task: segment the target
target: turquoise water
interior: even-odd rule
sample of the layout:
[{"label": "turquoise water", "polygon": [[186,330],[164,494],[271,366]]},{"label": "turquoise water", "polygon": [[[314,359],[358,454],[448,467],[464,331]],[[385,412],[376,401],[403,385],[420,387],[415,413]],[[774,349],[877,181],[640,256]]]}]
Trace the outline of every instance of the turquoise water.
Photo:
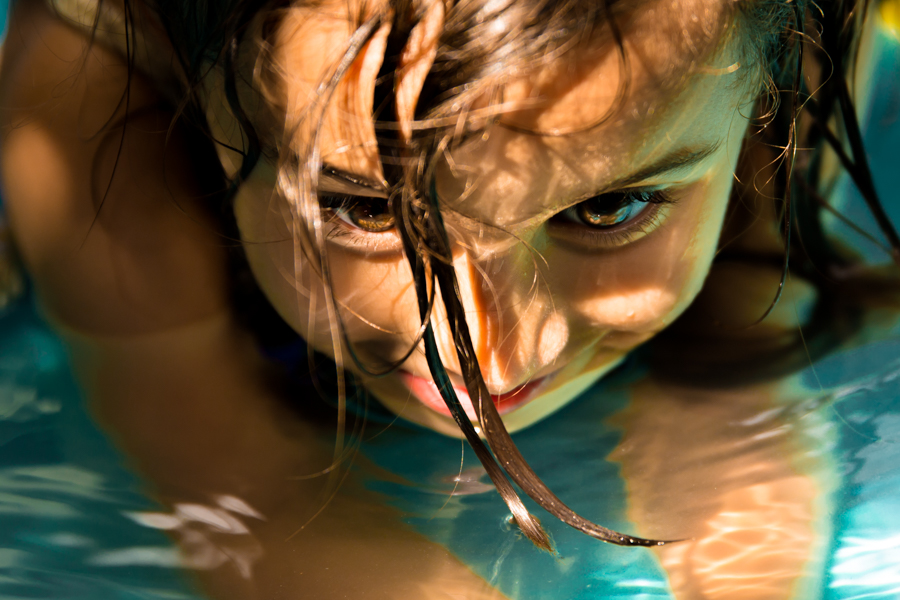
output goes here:
[{"label": "turquoise water", "polygon": [[843,383],[835,394],[831,407],[832,419],[837,421],[840,437],[835,452],[843,474],[841,487],[835,494],[835,531],[827,572],[829,598],[894,598],[900,596],[900,400],[900,339],[873,345],[855,352],[825,361],[817,369],[820,378]]},{"label": "turquoise water", "polygon": [[171,566],[178,564],[178,554],[162,533],[139,524],[129,515],[156,508],[144,493],[145,488],[86,412],[71,374],[66,353],[59,340],[42,324],[26,298],[0,316],[0,599],[35,598],[85,600],[163,599],[184,600],[197,597],[189,592],[183,575]]},{"label": "turquoise water", "polygon": [[[199,598],[180,568],[186,559],[145,515],[164,514],[143,492],[147,489],[86,413],[69,369],[64,349],[25,300],[0,318],[0,598],[92,599]],[[811,526],[828,546],[806,585],[820,590],[809,596],[831,599],[897,598],[900,591],[900,338],[891,338],[828,359],[802,374],[799,386],[808,396],[762,418],[752,432],[732,423],[735,433],[765,438],[767,433],[782,432],[806,440],[798,456],[828,456],[824,486],[831,486],[823,516],[831,523]],[[624,549],[598,543],[544,517],[558,550],[556,556],[537,551],[510,526],[504,509],[469,451],[460,477],[460,442],[396,424],[373,437],[380,425],[373,423],[361,451],[366,458],[400,478],[367,478],[367,485],[381,494],[413,529],[445,547],[510,598],[671,598],[669,580],[657,557],[644,549]],[[621,375],[546,421],[515,436],[523,452],[549,485],[575,509],[609,526],[631,531],[636,527],[626,512],[621,460],[609,461],[609,454],[622,442],[623,430],[608,419],[627,407],[636,375]],[[730,448],[709,448],[699,462],[714,468],[717,452],[730,452]],[[659,483],[677,492],[678,476]],[[683,494],[674,494],[672,513],[681,498]],[[746,481],[756,486],[768,476]],[[777,527],[778,523],[760,523],[759,527]]]},{"label": "turquoise water", "polygon": [[[200,598],[180,568],[187,560],[145,515],[166,513],[145,495],[146,487],[88,416],[69,370],[64,348],[24,301],[0,318],[0,598],[92,599]],[[827,546],[804,587],[818,591],[804,597],[830,599],[900,597],[900,355],[900,337],[880,341],[830,358],[803,373],[797,386],[806,396],[780,405],[768,416],[750,414],[758,423],[748,430],[746,414],[723,437],[777,439],[779,434],[805,440],[793,460],[807,458],[826,465],[806,469],[808,477],[821,480],[827,505],[810,528]],[[555,556],[540,552],[518,534],[471,453],[467,450],[460,475],[461,443],[414,428],[395,425],[377,434],[381,425],[373,421],[361,451],[364,457],[395,475],[390,478],[366,477],[367,485],[400,512],[403,521],[423,535],[440,544],[510,598],[671,598],[669,579],[657,556],[643,549],[626,549],[598,543],[544,516],[558,551]],[[622,442],[623,428],[609,420],[628,406],[637,375],[626,372],[544,422],[515,436],[521,450],[550,486],[576,510],[611,527],[633,532],[636,526],[627,513],[621,456],[611,462],[610,455]],[[680,461],[673,461],[673,476],[658,485],[671,488],[674,520],[688,495],[677,488],[695,484],[686,466],[684,482],[677,477]],[[715,473],[718,451],[727,454],[737,448],[697,446],[704,452],[697,460]],[[775,471],[733,485],[756,485],[785,476]],[[756,524],[763,529],[781,526],[775,521]],[[656,399],[665,411],[666,397]]]},{"label": "turquoise water", "polygon": [[[639,369],[625,370],[555,416],[515,436],[523,453],[554,491],[580,513],[615,529],[690,538],[665,555],[601,544],[558,523],[531,505],[552,534],[557,553],[539,552],[518,534],[473,456],[459,442],[398,423],[386,428],[375,420],[363,437],[360,462],[368,465],[353,474],[413,531],[448,549],[453,557],[508,597],[518,599],[671,598],[676,588],[683,598],[810,598],[835,600],[900,598],[900,337],[886,332],[881,340],[826,358],[778,389],[752,389],[744,393],[648,388]],[[150,499],[149,483],[140,479],[86,411],[61,342],[38,317],[28,296],[0,313],[0,599],[186,599],[202,597],[189,572],[213,569],[225,558],[199,557],[175,546],[163,531],[194,522],[194,533],[230,525],[254,512],[235,498],[220,497],[216,507],[183,504],[173,512]],[[899,183],[893,146],[900,137],[895,77],[884,77],[870,125],[869,146],[879,188],[893,192]],[[888,45],[880,64],[883,73],[900,73],[897,45]],[[890,207],[900,223],[900,201]],[[858,199],[851,201],[850,213],[860,212]],[[252,563],[241,576],[253,578]]]}]

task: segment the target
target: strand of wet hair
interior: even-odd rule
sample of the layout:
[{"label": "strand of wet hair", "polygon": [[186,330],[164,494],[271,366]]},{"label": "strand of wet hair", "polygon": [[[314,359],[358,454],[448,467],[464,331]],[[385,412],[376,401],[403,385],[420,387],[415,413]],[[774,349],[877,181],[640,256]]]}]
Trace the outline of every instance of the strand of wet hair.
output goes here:
[{"label": "strand of wet hair", "polygon": [[[553,552],[552,542],[537,518],[530,514],[502,469],[478,434],[467,415],[458,398],[438,350],[428,308],[429,298],[433,298],[434,278],[427,275],[426,260],[432,271],[439,261],[432,261],[428,254],[420,251],[420,244],[413,240],[413,227],[398,227],[406,256],[413,272],[413,279],[422,321],[426,325],[423,340],[425,353],[430,373],[454,419],[503,500],[512,514],[516,524],[527,538],[538,547],[549,552]],[[397,203],[391,207],[397,222],[409,222],[410,203]]]},{"label": "strand of wet hair", "polygon": [[861,131],[845,77],[841,77],[838,86],[838,96],[842,120],[853,157],[853,168],[849,168],[848,171],[881,230],[887,238],[893,250],[891,255],[893,260],[900,265],[900,238],[893,224],[886,213],[875,188],[862,139]]},{"label": "strand of wet hair", "polygon": [[[420,161],[410,160],[416,153],[403,139],[378,137],[378,142],[386,180],[393,183],[394,189],[388,204],[397,226],[404,252],[411,269],[421,323],[424,328],[422,339],[429,370],[457,425],[472,448],[523,534],[538,547],[549,552],[553,552],[551,540],[537,518],[530,514],[518,494],[486,444],[482,441],[456,395],[451,381],[438,351],[431,319],[436,287],[434,280],[434,265],[443,259],[434,253],[427,243],[427,209],[416,201],[416,182],[422,181],[423,156]],[[376,113],[382,115],[382,120],[389,121],[394,113],[394,84],[397,65],[396,59],[400,54],[413,27],[412,6],[403,0],[397,0],[392,16],[392,28],[386,44],[385,58],[378,75],[374,101]],[[405,160],[385,160],[385,158],[401,158]]]},{"label": "strand of wet hair", "polygon": [[800,93],[802,86],[804,51],[803,41],[804,29],[803,8],[798,4],[794,4],[794,17],[796,28],[789,34],[799,38],[794,53],[794,62],[792,83],[789,92],[791,100],[787,120],[787,137],[782,156],[782,176],[784,180],[782,193],[781,231],[784,247],[780,278],[774,297],[765,311],[750,327],[757,325],[765,320],[773,311],[782,297],[790,270],[790,260],[792,239],[794,194],[793,193],[793,179],[797,148],[797,123],[800,110]]}]

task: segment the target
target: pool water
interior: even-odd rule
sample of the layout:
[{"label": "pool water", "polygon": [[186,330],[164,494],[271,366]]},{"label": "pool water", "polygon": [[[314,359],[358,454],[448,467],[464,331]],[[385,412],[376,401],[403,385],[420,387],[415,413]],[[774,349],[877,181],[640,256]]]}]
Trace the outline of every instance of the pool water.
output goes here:
[{"label": "pool water", "polygon": [[[358,438],[359,454],[346,486],[358,486],[389,511],[398,529],[446,549],[446,563],[462,566],[503,596],[519,600],[601,598],[783,598],[839,600],[900,598],[900,332],[885,332],[875,341],[834,354],[788,380],[736,390],[688,389],[653,382],[636,365],[622,370],[565,409],[514,437],[524,455],[555,492],[580,514],[619,531],[682,541],[658,550],[613,547],[575,532],[528,503],[551,533],[556,553],[537,551],[516,529],[472,453],[457,441],[375,415]],[[61,341],[40,319],[28,294],[0,312],[0,599],[188,599],[205,597],[195,576],[230,567],[238,581],[258,580],[268,557],[285,555],[305,532],[292,528],[274,534],[280,545],[264,544],[258,526],[269,518],[239,496],[211,493],[208,501],[163,505],[152,500],[153,483],[141,479],[87,412]],[[868,143],[880,190],[895,190],[898,183],[893,148],[900,135],[895,77],[885,78],[872,113]],[[886,42],[879,70],[900,73],[897,45]],[[850,201],[850,212],[865,221],[858,199]],[[420,598],[441,597],[440,590],[422,590]],[[900,201],[888,206],[900,223]],[[308,597],[296,586],[285,597]],[[240,545],[218,541],[222,536],[243,540]],[[306,558],[295,558],[300,571]]]},{"label": "pool water", "polygon": [[178,552],[160,531],[139,525],[130,515],[158,507],[147,497],[145,485],[126,467],[124,460],[84,410],[82,398],[73,380],[64,346],[37,317],[25,298],[0,317],[0,599],[28,598],[101,600],[150,598],[183,599],[195,598],[178,568]]},{"label": "pool water", "polygon": [[[623,531],[634,531],[638,517],[642,533],[664,538],[692,538],[666,548],[664,553],[602,545],[549,518],[544,520],[558,548],[555,557],[533,549],[506,521],[504,509],[486,489],[473,454],[466,453],[460,478],[460,443],[419,432],[388,431],[363,445],[365,455],[402,476],[404,482],[372,483],[408,516],[406,521],[459,556],[479,574],[511,598],[671,598],[674,587],[682,598],[900,598],[900,349],[900,337],[875,343],[825,360],[782,389],[782,399],[758,388],[746,391],[670,390],[621,374],[541,424],[515,436],[521,450],[553,490],[583,515]],[[457,496],[446,500],[455,483]]]},{"label": "pool water", "polygon": [[[396,423],[389,426],[373,417],[363,435],[357,477],[399,514],[398,521],[436,543],[509,598],[672,598],[675,589],[681,598],[900,598],[900,341],[898,335],[826,359],[785,384],[741,391],[675,390],[649,383],[637,368],[623,371],[546,421],[515,436],[524,455],[556,493],[583,515],[619,530],[672,538],[692,538],[658,551],[610,546],[581,535],[530,505],[550,532],[557,551],[553,555],[537,550],[518,533],[471,452],[457,441]],[[176,547],[164,533],[176,519],[208,525],[232,515],[248,523],[253,510],[235,498],[219,498],[219,506],[162,507],[148,498],[149,485],[139,479],[87,414],[69,368],[64,347],[39,319],[29,302],[23,300],[4,314],[0,327],[0,598],[99,599],[203,597],[186,573],[222,564]],[[252,579],[259,553],[245,561],[245,575]]]}]

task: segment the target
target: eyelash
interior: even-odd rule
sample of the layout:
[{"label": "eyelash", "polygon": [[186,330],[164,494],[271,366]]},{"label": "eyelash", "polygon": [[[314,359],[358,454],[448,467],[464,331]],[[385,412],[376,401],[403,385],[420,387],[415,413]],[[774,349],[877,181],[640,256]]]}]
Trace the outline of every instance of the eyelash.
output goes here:
[{"label": "eyelash", "polygon": [[[549,219],[548,226],[552,236],[586,249],[612,249],[626,245],[651,232],[661,225],[666,212],[664,206],[675,204],[676,200],[666,190],[652,189],[635,189],[603,194],[585,199]],[[381,223],[374,223],[378,230],[367,230],[352,219],[349,212],[357,209],[368,210],[370,219],[378,221],[378,215],[389,215],[387,200],[344,194],[319,194],[319,203],[323,211],[328,213],[326,239],[333,240],[338,239],[341,246],[368,252],[392,251],[399,250],[400,245],[394,230],[393,218],[389,217]],[[610,225],[591,225],[585,222],[583,217],[589,203],[599,204],[611,202],[621,210],[642,205],[636,213],[627,215],[621,222]],[[379,213],[369,209],[375,204]]]},{"label": "eyelash", "polygon": [[[557,214],[548,221],[552,236],[563,241],[589,250],[598,249],[614,249],[631,243],[655,230],[663,221],[667,213],[666,206],[675,204],[677,201],[668,190],[652,189],[635,189],[603,194],[589,198]],[[600,202],[609,200],[617,201],[622,208],[633,207],[643,204],[638,211],[619,223],[608,226],[597,227],[589,225],[577,214],[590,202]]]}]

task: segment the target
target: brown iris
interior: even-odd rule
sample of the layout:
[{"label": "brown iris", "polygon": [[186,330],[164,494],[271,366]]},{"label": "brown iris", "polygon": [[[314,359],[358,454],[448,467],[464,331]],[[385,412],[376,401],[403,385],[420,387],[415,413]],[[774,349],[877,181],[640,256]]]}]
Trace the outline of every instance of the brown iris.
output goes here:
[{"label": "brown iris", "polygon": [[617,192],[595,196],[576,205],[574,213],[582,223],[589,226],[599,228],[609,228],[627,222],[642,212],[647,205],[653,201],[653,192]]},{"label": "brown iris", "polygon": [[322,207],[330,210],[343,221],[350,225],[366,232],[379,233],[391,230],[394,226],[394,217],[390,212],[387,200],[382,198],[342,195],[320,195],[319,200]]}]

